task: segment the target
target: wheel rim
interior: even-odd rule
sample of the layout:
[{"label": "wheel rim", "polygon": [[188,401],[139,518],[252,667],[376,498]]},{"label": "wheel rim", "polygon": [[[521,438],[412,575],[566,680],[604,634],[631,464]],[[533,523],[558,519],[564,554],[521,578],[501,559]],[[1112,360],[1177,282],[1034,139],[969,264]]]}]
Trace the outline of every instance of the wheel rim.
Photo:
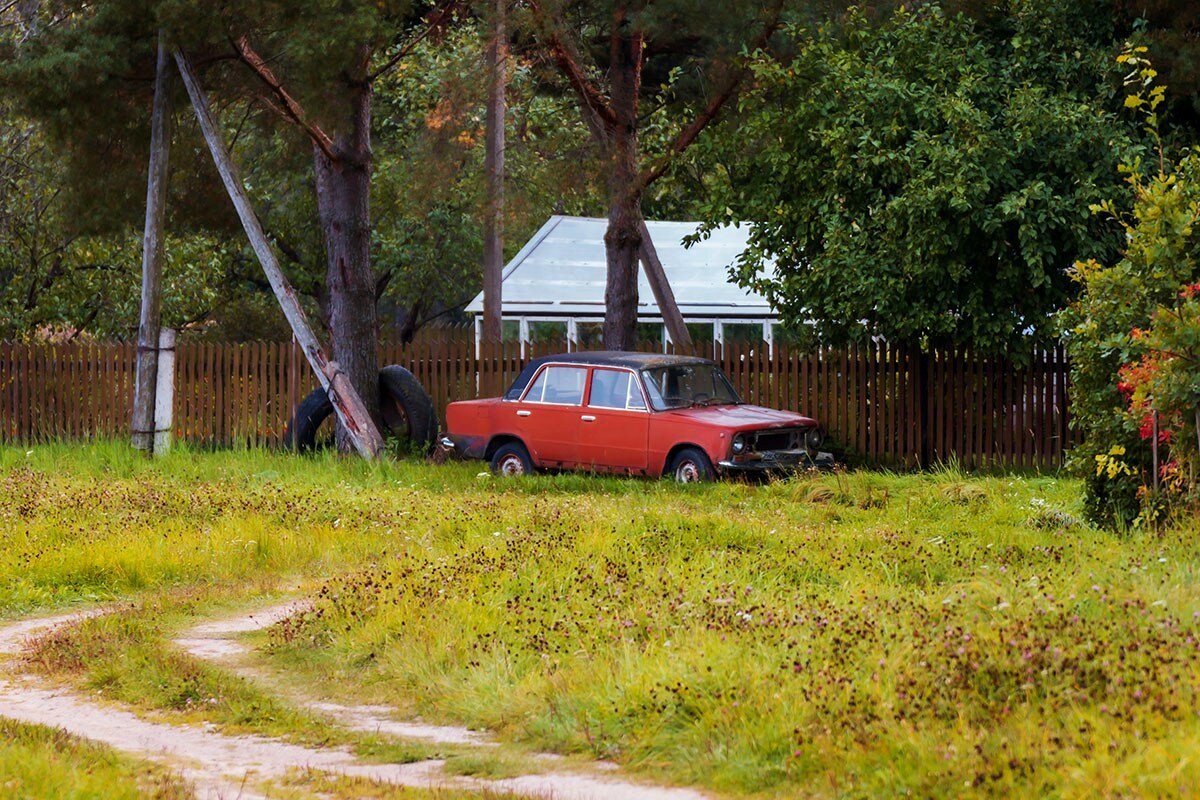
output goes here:
[{"label": "wheel rim", "polygon": [[699,466],[695,461],[689,460],[685,460],[678,464],[675,473],[675,478],[678,483],[693,483],[700,482],[701,478],[701,474]]},{"label": "wheel rim", "polygon": [[498,472],[502,475],[508,477],[519,476],[525,473],[525,466],[521,458],[515,454],[506,454],[500,461],[498,465]]}]

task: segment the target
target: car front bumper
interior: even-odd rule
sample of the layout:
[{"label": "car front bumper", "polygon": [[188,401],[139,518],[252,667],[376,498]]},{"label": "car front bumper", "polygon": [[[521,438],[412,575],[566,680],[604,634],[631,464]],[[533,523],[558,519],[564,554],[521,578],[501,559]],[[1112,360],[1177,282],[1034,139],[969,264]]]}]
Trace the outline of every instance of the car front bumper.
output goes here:
[{"label": "car front bumper", "polygon": [[757,457],[736,460],[730,459],[720,460],[717,465],[721,471],[733,474],[748,474],[781,473],[810,469],[832,469],[836,462],[831,452],[819,452],[814,455],[802,451],[780,451],[771,453],[755,454]]},{"label": "car front bumper", "polygon": [[481,436],[442,434],[438,439],[438,445],[446,453],[456,458],[463,459],[481,459],[485,456],[487,445],[486,437]]}]

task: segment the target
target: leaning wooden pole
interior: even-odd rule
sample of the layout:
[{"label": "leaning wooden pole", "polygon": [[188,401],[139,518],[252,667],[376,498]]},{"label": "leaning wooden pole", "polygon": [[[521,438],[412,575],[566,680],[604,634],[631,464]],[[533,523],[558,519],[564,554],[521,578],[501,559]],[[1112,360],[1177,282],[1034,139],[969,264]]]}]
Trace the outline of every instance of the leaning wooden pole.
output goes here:
[{"label": "leaning wooden pole", "polygon": [[670,337],[675,345],[690,351],[694,346],[654,245],[645,222],[639,222],[641,239],[640,258],[647,280],[651,288]]},{"label": "leaning wooden pole", "polygon": [[164,32],[160,31],[151,123],[151,137],[143,243],[141,303],[138,333],[134,403],[132,422],[133,447],[154,453],[156,393],[161,316],[162,265],[164,258],[164,222],[167,190],[170,141],[170,96],[171,76],[170,53]]},{"label": "leaning wooden pole", "polygon": [[330,399],[338,418],[350,436],[357,451],[368,460],[376,458],[383,449],[383,440],[375,423],[367,412],[362,400],[336,362],[330,360],[316,336],[285,275],[253,209],[237,170],[225,145],[206,96],[184,54],[176,48],[174,57],[194,109],[201,130],[221,178],[259,261],[301,348]]}]

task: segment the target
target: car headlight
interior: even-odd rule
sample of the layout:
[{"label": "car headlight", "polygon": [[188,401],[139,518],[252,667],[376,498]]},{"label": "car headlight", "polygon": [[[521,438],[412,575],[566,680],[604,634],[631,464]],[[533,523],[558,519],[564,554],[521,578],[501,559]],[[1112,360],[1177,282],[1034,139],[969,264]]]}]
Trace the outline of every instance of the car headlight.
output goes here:
[{"label": "car headlight", "polygon": [[823,443],[825,437],[823,431],[815,427],[808,430],[804,438],[805,447],[810,451],[816,451]]},{"label": "car headlight", "polygon": [[732,439],[732,452],[735,454],[739,454],[744,452],[746,448],[745,438],[740,433]]}]

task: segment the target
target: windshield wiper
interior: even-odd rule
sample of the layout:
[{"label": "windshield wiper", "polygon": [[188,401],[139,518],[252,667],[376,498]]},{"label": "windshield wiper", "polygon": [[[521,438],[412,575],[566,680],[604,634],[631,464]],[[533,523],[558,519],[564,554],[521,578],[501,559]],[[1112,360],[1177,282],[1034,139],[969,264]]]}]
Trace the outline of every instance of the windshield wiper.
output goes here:
[{"label": "windshield wiper", "polygon": [[706,407],[720,405],[735,405],[740,404],[740,401],[724,400],[717,398],[711,398],[701,401],[692,401],[691,407]]}]

